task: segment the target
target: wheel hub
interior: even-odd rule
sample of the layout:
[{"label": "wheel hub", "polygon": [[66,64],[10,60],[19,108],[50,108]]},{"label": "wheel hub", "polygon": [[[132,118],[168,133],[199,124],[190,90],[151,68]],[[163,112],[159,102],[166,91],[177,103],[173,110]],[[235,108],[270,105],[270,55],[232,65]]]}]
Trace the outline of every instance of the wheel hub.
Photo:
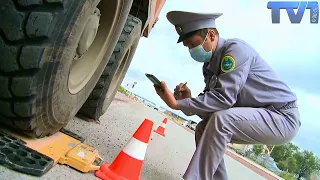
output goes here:
[{"label": "wheel hub", "polygon": [[76,57],[80,58],[90,47],[94,40],[97,34],[98,28],[100,24],[99,23],[101,14],[100,13],[99,9],[96,8],[96,9],[94,12],[89,18],[82,33],[78,46],[76,53]]},{"label": "wheel hub", "polygon": [[[87,12],[81,17],[79,17],[79,23],[75,25],[78,27],[78,31],[75,31],[75,35],[79,38],[75,45],[76,46],[73,52],[73,60],[70,64],[70,67],[68,79],[68,89],[71,94],[77,94],[87,86],[90,89],[93,85],[90,80],[98,78],[94,76],[97,71],[102,72],[103,68],[107,64],[109,59],[104,58],[105,55],[109,48],[110,43],[113,39],[113,35],[117,27],[118,22],[122,11],[121,10],[122,5],[120,0],[114,0],[110,1],[102,1],[94,8]],[[92,84],[87,84],[90,82]]]}]

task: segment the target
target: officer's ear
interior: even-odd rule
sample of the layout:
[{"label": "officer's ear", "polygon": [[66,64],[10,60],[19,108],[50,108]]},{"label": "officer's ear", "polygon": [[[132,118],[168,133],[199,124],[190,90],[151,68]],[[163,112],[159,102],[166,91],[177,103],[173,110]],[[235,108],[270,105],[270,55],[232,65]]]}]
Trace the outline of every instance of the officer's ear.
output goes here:
[{"label": "officer's ear", "polygon": [[209,33],[208,31],[209,35],[207,36],[209,36],[211,41],[214,41],[216,33],[215,32],[213,29],[209,29]]}]

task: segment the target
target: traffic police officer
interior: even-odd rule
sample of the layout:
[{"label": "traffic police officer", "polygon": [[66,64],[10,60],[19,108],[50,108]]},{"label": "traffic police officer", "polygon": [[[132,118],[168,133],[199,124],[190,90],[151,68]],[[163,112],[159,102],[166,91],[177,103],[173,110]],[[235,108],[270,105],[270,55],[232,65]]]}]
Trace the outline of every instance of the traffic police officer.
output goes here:
[{"label": "traffic police officer", "polygon": [[179,11],[172,11],[167,14],[168,20],[174,25],[179,37],[178,43],[183,42],[183,45],[189,48],[190,56],[197,61],[203,63],[203,73],[206,85],[204,92],[196,97],[192,98],[189,88],[181,84],[176,87],[175,92],[178,92],[179,96],[177,100],[167,87],[165,82],[161,82],[164,90],[155,89],[157,93],[166,104],[173,109],[180,110],[187,115],[197,115],[203,119],[197,126],[195,135],[196,143],[196,150],[186,171],[183,178],[187,180],[196,180],[227,179],[226,169],[223,158],[227,143],[248,144],[258,144],[277,145],[286,143],[293,139],[297,133],[300,127],[300,117],[296,102],[296,95],[278,78],[276,74],[261,56],[248,44],[244,41],[239,39],[223,39],[218,33],[215,20],[223,14],[203,14]]}]

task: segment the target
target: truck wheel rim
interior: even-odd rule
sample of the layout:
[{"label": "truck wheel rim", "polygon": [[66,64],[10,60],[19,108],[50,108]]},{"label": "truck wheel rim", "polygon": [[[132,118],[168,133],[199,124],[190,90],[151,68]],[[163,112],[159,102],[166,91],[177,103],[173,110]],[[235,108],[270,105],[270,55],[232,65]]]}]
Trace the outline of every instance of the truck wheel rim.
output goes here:
[{"label": "truck wheel rim", "polygon": [[95,72],[99,66],[108,48],[114,32],[116,28],[117,22],[121,14],[121,0],[116,1],[101,1],[87,20],[86,24],[79,39],[78,46],[74,54],[74,58],[70,69],[68,83],[68,89],[71,94],[76,94],[84,88]]},{"label": "truck wheel rim", "polygon": [[109,87],[107,91],[106,95],[102,109],[103,113],[104,112],[107,110],[108,106],[106,103],[112,98],[114,92],[118,87],[118,86],[121,82],[123,75],[124,77],[123,72],[126,66],[128,58],[129,58],[131,52],[131,48],[129,48],[125,54],[122,60],[120,65],[117,70],[112,79]]}]

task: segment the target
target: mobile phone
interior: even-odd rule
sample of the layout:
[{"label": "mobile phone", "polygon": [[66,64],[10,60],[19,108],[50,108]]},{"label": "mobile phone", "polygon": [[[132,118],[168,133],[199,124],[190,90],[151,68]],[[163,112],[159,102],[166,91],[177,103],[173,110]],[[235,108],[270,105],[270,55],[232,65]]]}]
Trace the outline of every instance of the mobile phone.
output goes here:
[{"label": "mobile phone", "polygon": [[158,88],[162,90],[161,82],[153,75],[151,74],[146,74],[148,73],[145,74],[148,79]]}]

